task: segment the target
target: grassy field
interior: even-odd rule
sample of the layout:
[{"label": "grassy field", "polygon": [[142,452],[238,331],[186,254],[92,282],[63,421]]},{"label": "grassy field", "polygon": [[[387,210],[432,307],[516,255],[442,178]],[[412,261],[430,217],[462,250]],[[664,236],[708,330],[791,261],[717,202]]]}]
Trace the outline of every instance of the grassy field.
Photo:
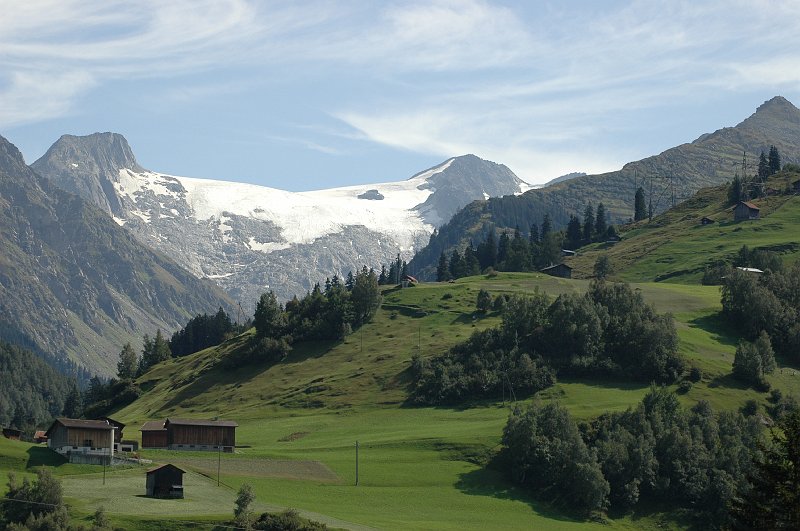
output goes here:
[{"label": "grassy field", "polygon": [[[220,519],[231,514],[236,489],[245,482],[253,485],[261,507],[301,509],[305,515],[344,528],[417,529],[564,529],[587,527],[622,529],[679,528],[681,524],[661,514],[629,515],[601,524],[575,520],[539,502],[507,480],[488,464],[498,449],[511,402],[481,401],[459,408],[414,408],[405,404],[409,382],[408,367],[413,353],[432,357],[473,332],[499,323],[497,314],[479,315],[473,312],[478,291],[483,288],[495,294],[540,291],[553,295],[586,289],[589,281],[558,279],[538,274],[504,273],[492,278],[475,277],[444,284],[431,283],[404,290],[388,290],[375,320],[342,342],[308,344],[295,349],[283,363],[228,370],[219,363],[231,350],[242,347],[248,337],[234,338],[221,346],[158,365],[139,381],[146,392],[140,399],[112,416],[128,424],[124,437],[138,438],[138,427],[146,420],[175,416],[233,418],[239,423],[236,454],[221,456],[221,487],[216,486],[216,454],[145,451],[142,456],[158,462],[173,462],[191,472],[184,502],[164,502],[141,497],[145,482],[141,469],[113,471],[104,490],[90,467],[57,466],[76,513],[88,514],[101,504],[126,528],[155,529],[152,518]],[[643,282],[632,285],[660,311],[675,314],[682,354],[703,371],[703,379],[679,398],[688,405],[705,398],[716,408],[737,408],[750,398],[764,403],[765,395],[742,387],[729,377],[737,336],[719,319],[719,288],[684,284]],[[538,395],[540,400],[558,400],[578,418],[588,419],[604,411],[619,411],[637,403],[650,387],[647,383],[563,380]],[[0,469],[30,469],[30,450],[0,445]],[[800,376],[793,376],[794,368],[784,367],[769,378],[772,384],[788,392],[800,391]],[[359,486],[355,485],[355,441],[359,442]],[[531,397],[516,396],[523,403]]]}]

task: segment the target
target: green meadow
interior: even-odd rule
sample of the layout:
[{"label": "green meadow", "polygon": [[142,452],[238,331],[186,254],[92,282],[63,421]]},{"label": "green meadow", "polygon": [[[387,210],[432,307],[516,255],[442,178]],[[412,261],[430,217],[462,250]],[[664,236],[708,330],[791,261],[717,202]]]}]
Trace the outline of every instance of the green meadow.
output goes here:
[{"label": "green meadow", "polygon": [[[169,520],[175,528],[231,518],[236,490],[244,483],[254,486],[260,510],[294,508],[335,528],[368,529],[569,529],[576,528],[631,529],[682,528],[684,523],[654,507],[648,514],[618,515],[604,522],[580,521],[539,501],[511,483],[493,464],[511,406],[534,399],[561,402],[579,419],[588,419],[606,411],[619,411],[636,404],[649,389],[649,384],[598,380],[563,380],[534,396],[509,396],[506,400],[476,402],[458,407],[412,407],[406,403],[410,381],[408,370],[412,355],[433,356],[476,331],[499,323],[499,314],[477,315],[474,304],[480,288],[495,294],[542,291],[551,295],[587,289],[588,281],[559,279],[534,273],[501,273],[491,277],[483,276],[384,291],[384,303],[373,321],[341,342],[305,344],[295,349],[284,362],[229,370],[221,362],[226,354],[247,344],[248,334],[234,338],[219,346],[158,365],[139,380],[146,394],[112,416],[126,423],[125,438],[136,438],[143,421],[174,416],[234,419],[239,423],[236,454],[142,451],[141,456],[156,463],[171,462],[187,470],[186,500],[153,500],[143,497],[145,466],[109,470],[105,487],[96,467],[55,466],[73,513],[84,518],[102,505],[118,524],[133,529],[159,529],[158,519]],[[737,408],[750,398],[765,404],[766,395],[743,387],[729,377],[737,336],[720,318],[719,288],[675,283],[638,282],[632,285],[659,310],[675,315],[682,354],[703,372],[702,380],[678,397],[688,405],[705,398],[717,409]],[[0,447],[0,470],[30,471],[42,461],[45,449],[4,441]],[[800,375],[794,376],[795,368],[782,366],[769,381],[785,392],[800,391]],[[359,445],[359,480],[356,486],[356,441]]]}]

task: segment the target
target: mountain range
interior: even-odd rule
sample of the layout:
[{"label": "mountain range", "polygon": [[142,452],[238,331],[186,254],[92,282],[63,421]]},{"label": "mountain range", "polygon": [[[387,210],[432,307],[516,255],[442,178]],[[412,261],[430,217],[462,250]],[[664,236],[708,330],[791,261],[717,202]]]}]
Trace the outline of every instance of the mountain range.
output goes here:
[{"label": "mountain range", "polygon": [[223,291],[209,281],[197,279],[168,257],[143,245],[93,204],[59,188],[27,166],[20,152],[4,138],[0,137],[0,287],[0,338],[32,349],[62,368],[71,363],[87,369],[92,373],[109,376],[115,373],[118,354],[127,341],[139,349],[143,334],[154,334],[159,327],[168,334],[183,325],[196,313],[214,312],[221,306],[231,311],[233,302]]},{"label": "mountain range", "polygon": [[172,257],[199,278],[212,279],[250,310],[262,292],[271,289],[283,300],[302,293],[335,274],[341,277],[364,266],[379,268],[399,255],[409,261],[417,250],[426,244],[434,230],[473,200],[524,192],[530,187],[506,167],[469,155],[453,158],[404,180],[305,192],[292,192],[249,184],[168,175],[141,168],[123,135],[111,133],[99,133],[86,136],[63,136],[31,167],[61,188],[77,194],[100,207],[141,242]]},{"label": "mountain range", "polygon": [[471,240],[476,243],[482,240],[489,231],[519,228],[525,234],[533,223],[540,225],[545,214],[549,215],[556,228],[564,227],[573,213],[582,219],[585,205],[603,203],[612,223],[624,223],[633,216],[634,196],[637,188],[642,187],[656,214],[689,197],[701,188],[730,181],[735,174],[753,175],[757,170],[759,152],[768,152],[771,145],[777,146],[784,163],[800,161],[800,110],[783,97],[777,96],[760,105],[755,113],[734,127],[728,127],[701,136],[692,142],[669,149],[657,155],[626,164],[619,170],[601,174],[579,176],[547,186],[529,190],[523,194],[474,202],[460,211],[433,236],[427,246],[419,251],[409,265],[411,272],[422,278],[434,278],[436,265],[442,252],[449,253],[455,247],[463,247]]}]

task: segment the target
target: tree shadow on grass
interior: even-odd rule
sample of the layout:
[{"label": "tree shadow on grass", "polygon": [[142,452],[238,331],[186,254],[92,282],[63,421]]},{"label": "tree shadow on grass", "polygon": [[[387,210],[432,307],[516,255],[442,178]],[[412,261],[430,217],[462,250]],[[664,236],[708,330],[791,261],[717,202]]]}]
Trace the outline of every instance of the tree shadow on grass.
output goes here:
[{"label": "tree shadow on grass", "polygon": [[712,335],[712,339],[724,345],[735,346],[738,344],[740,337],[735,331],[733,327],[727,322],[721,312],[703,316],[689,321],[689,327],[698,328],[707,332]]},{"label": "tree shadow on grass", "polygon": [[[242,385],[254,379],[272,367],[281,364],[296,364],[307,360],[322,357],[339,342],[331,341],[314,341],[305,343],[291,351],[286,359],[279,362],[269,361],[255,361],[234,367],[225,367],[226,359],[220,359],[207,369],[202,371],[193,381],[176,392],[171,394],[171,398],[160,409],[165,410],[183,403],[205,393],[213,386]],[[237,348],[246,349],[251,348],[251,342],[245,342]]]},{"label": "tree shadow on grass", "polygon": [[752,386],[735,378],[732,373],[717,376],[710,381],[708,385],[709,388],[713,388],[722,387],[731,389],[744,390],[750,389]]},{"label": "tree shadow on grass", "polygon": [[27,449],[28,459],[26,464],[26,468],[33,468],[41,466],[58,467],[69,462],[66,458],[46,447],[36,446]]},{"label": "tree shadow on grass", "polygon": [[497,499],[523,502],[539,515],[555,521],[579,523],[587,521],[571,515],[547,503],[535,500],[531,494],[526,490],[513,484],[496,468],[497,464],[493,461],[485,467],[461,474],[456,482],[455,487],[465,494],[475,496],[483,496]]}]

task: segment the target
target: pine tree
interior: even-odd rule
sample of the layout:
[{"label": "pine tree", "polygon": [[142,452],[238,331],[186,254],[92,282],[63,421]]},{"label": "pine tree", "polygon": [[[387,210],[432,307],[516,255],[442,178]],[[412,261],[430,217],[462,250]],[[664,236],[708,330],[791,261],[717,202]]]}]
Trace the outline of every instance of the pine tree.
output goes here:
[{"label": "pine tree", "polygon": [[770,176],[781,171],[781,158],[779,153],[776,147],[773,144],[770,148],[768,158],[769,167],[770,171]]},{"label": "pine tree", "polygon": [[507,232],[505,230],[500,236],[498,241],[497,260],[496,260],[498,268],[504,268],[509,255],[511,241]]},{"label": "pine tree", "polygon": [[634,216],[634,221],[639,221],[645,219],[647,216],[647,206],[646,206],[644,189],[640,186],[636,191],[635,195]]},{"label": "pine tree", "polygon": [[607,215],[603,204],[602,202],[598,204],[596,215],[595,226],[595,232],[599,237],[605,235],[607,228]]},{"label": "pine tree", "polygon": [[580,245],[581,235],[581,227],[580,222],[577,216],[571,214],[567,227],[567,235],[568,245],[573,249]]},{"label": "pine tree", "polygon": [[445,282],[451,278],[449,268],[448,261],[443,250],[440,255],[439,262],[437,268],[437,282]]},{"label": "pine tree", "polygon": [[541,230],[541,234],[540,241],[545,241],[547,235],[551,233],[553,229],[551,220],[549,214],[545,213],[543,219]]},{"label": "pine tree", "polygon": [[766,154],[762,151],[759,156],[758,173],[759,179],[763,180],[770,176],[770,166]]},{"label": "pine tree", "polygon": [[532,223],[530,227],[530,231],[529,238],[530,243],[533,244],[539,243],[539,229],[537,224],[536,223]]},{"label": "pine tree", "polygon": [[354,278],[352,271],[349,271],[347,276],[346,278],[345,285],[348,291],[352,291],[355,279]]},{"label": "pine tree", "polygon": [[454,249],[451,256],[449,265],[449,269],[451,277],[455,279],[460,278],[464,276],[463,269],[463,261],[458,249]]},{"label": "pine tree", "polygon": [[594,227],[595,220],[594,215],[594,211],[590,203],[585,208],[584,214],[583,229],[583,239],[589,243],[592,239],[592,235]]},{"label": "pine tree", "polygon": [[117,365],[118,373],[117,373],[120,379],[132,379],[136,376],[136,372],[138,367],[138,358],[136,353],[130,343],[126,343],[120,353],[119,360]]},{"label": "pine tree", "polygon": [[381,271],[379,275],[378,280],[380,285],[383,285],[388,283],[387,276],[388,274],[385,265],[381,265]]}]

